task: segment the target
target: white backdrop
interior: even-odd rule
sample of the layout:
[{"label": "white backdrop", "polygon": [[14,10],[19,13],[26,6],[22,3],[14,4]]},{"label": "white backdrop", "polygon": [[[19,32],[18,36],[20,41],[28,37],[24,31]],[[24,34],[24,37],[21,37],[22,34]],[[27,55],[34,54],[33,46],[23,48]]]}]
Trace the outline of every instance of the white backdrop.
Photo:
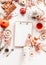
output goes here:
[{"label": "white backdrop", "polygon": [[[25,57],[23,56],[24,55],[24,49],[23,48],[15,48],[15,50],[8,57],[5,57],[5,55],[0,54],[0,65],[46,65],[46,53],[43,52],[42,50],[40,53],[37,54],[36,52],[34,52],[34,56],[33,57],[29,57],[28,54]],[[10,21],[10,24],[12,27],[9,27],[10,29],[12,29],[12,33],[14,30],[13,30],[14,29],[14,25],[16,21],[20,21],[21,20],[21,21],[28,21],[28,13],[29,11],[27,10],[27,12],[26,15],[24,17],[20,15],[19,10],[21,7],[18,4],[16,4],[17,5],[17,9],[16,10],[14,10],[14,12],[12,13],[14,17],[11,20],[9,20]],[[46,12],[46,7],[43,4],[40,4],[38,7],[40,7],[45,12]],[[15,17],[14,15],[14,13],[17,13],[18,16]],[[33,33],[33,37],[34,35],[37,35],[33,33],[33,32],[36,32],[33,27],[33,29],[34,31],[32,32]],[[30,21],[32,21],[31,19]],[[46,14],[45,14],[46,15]],[[20,19],[21,18],[21,19]],[[46,26],[46,25],[45,25]],[[46,27],[45,27],[46,28]],[[13,43],[12,43],[13,44]],[[28,51],[27,52],[28,52]]]}]

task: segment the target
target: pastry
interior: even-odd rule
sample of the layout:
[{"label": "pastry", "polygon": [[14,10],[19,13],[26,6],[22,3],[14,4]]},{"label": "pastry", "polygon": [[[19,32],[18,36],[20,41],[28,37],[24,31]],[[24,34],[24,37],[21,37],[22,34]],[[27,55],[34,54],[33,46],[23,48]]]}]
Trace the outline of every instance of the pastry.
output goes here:
[{"label": "pastry", "polygon": [[23,6],[26,5],[26,0],[19,0],[19,4]]},{"label": "pastry", "polygon": [[3,3],[2,7],[8,16],[16,7],[14,3],[11,2],[13,1],[8,1],[4,3]]}]

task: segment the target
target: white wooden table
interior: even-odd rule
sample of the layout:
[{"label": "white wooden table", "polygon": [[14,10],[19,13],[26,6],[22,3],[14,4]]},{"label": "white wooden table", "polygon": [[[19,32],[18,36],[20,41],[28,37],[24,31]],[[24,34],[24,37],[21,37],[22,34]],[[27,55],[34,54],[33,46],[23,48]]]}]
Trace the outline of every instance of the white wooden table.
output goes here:
[{"label": "white wooden table", "polygon": [[[33,57],[29,57],[27,53],[27,56],[25,57],[23,56],[24,52],[23,48],[15,48],[14,52],[11,53],[7,58],[4,56],[0,54],[0,65],[46,65],[46,52],[45,54],[42,50],[41,53],[36,54],[38,53],[36,53],[35,52]],[[17,4],[17,8],[18,9],[14,10],[13,15],[14,16],[14,13],[17,13],[18,16],[14,17],[13,18],[9,20],[10,22],[10,26],[7,28],[9,29],[9,27],[12,32],[12,34],[14,30],[12,29],[14,29],[14,25],[16,21],[28,21],[28,14],[29,10],[27,10],[27,12],[25,16],[20,15],[19,10],[19,9],[22,7]],[[46,13],[46,7],[41,4],[37,7],[39,7],[45,11]],[[37,37],[37,35],[33,33],[33,37],[34,36],[36,35]],[[34,32],[36,32],[34,28],[33,31]],[[12,45],[13,43],[13,38],[12,40]],[[45,15],[46,15],[46,14],[45,13]],[[21,18],[21,19],[20,20],[20,18]],[[29,21],[30,21],[30,20],[29,19]],[[32,20],[31,19],[31,21],[32,21]],[[45,26],[46,26],[46,25],[45,24]],[[27,50],[27,52],[28,52],[28,51]],[[26,58],[26,59],[25,60],[25,58]]]}]

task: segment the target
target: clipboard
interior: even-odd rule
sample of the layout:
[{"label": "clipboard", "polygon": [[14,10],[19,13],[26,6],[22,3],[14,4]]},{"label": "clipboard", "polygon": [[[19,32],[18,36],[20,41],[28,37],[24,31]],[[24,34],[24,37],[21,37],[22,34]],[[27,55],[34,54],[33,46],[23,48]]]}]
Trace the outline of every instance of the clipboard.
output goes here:
[{"label": "clipboard", "polygon": [[17,47],[24,47],[25,45],[25,41],[27,37],[28,34],[31,34],[32,36],[32,23],[30,22],[16,22],[15,25],[15,44],[14,42],[15,46],[15,47],[19,48]]}]

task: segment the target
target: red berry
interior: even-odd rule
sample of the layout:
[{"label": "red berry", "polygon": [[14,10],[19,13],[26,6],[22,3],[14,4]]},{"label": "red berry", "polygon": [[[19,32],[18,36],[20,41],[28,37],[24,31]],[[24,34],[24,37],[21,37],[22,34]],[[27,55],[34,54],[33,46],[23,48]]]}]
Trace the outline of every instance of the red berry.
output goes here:
[{"label": "red berry", "polygon": [[24,15],[26,13],[26,9],[25,8],[21,8],[20,10],[20,14]]},{"label": "red berry", "polygon": [[36,26],[37,29],[42,29],[43,26],[42,23],[37,23]]}]

